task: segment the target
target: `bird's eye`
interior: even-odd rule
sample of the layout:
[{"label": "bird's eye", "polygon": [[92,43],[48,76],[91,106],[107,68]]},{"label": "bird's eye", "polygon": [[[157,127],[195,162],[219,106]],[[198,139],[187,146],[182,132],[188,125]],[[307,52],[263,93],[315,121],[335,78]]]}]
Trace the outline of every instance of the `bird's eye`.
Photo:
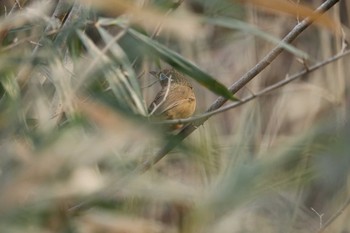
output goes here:
[{"label": "bird's eye", "polygon": [[160,73],[160,80],[162,81],[168,79],[168,78],[164,73]]}]

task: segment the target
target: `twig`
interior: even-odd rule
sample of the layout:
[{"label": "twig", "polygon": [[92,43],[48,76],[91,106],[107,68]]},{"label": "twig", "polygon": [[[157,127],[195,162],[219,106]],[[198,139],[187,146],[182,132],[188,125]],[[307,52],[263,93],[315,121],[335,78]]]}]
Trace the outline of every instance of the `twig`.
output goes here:
[{"label": "twig", "polygon": [[323,219],[324,213],[321,214],[316,211],[313,207],[309,208],[319,217],[319,229],[321,229],[323,225]]},{"label": "twig", "polygon": [[[161,21],[156,27],[156,28],[152,34],[151,37],[152,39],[159,36],[161,29],[164,24],[164,21]],[[170,9],[165,13],[164,18],[171,14],[174,10],[172,7],[171,9]]]},{"label": "twig", "polygon": [[140,88],[143,89],[148,88],[152,86],[159,81],[157,80],[154,81],[147,85]]},{"label": "twig", "polygon": [[[176,135],[170,137],[169,142],[162,148],[157,153],[154,158],[143,163],[139,169],[143,171],[146,171],[164,157],[169,152],[175,147],[184,139],[188,136],[207,120],[209,117],[198,120],[190,124],[185,127]],[[243,87],[270,64],[284,49],[282,46],[278,45],[273,49],[257,64],[228,89],[234,94]],[[304,19],[304,20],[299,23],[283,38],[281,42],[286,43],[290,43],[317,19],[314,15]],[[321,6],[316,9],[315,13],[321,14],[328,10],[337,3],[340,1],[338,0],[326,0]],[[218,97],[214,103],[208,108],[207,113],[218,109],[228,100],[223,97]]]},{"label": "twig", "polygon": [[317,233],[321,233],[325,231],[324,230],[336,220],[345,210],[350,204],[350,198],[348,198],[346,202],[344,204],[331,218],[327,220],[325,224],[317,231]]},{"label": "twig", "polygon": [[18,2],[16,1],[8,14],[6,13],[7,9],[6,11],[6,6],[4,6],[5,8],[5,16],[8,16],[12,14],[17,8],[17,6],[21,9]]},{"label": "twig", "polygon": [[243,104],[262,96],[270,93],[275,90],[284,86],[293,81],[302,77],[307,74],[308,74],[319,69],[319,68],[338,60],[350,54],[350,50],[348,50],[343,53],[334,56],[328,59],[310,67],[306,68],[302,71],[295,74],[286,79],[280,81],[258,92],[247,97],[242,99],[238,102],[233,103],[226,106],[210,112],[207,112],[201,115],[189,118],[183,119],[166,120],[158,122],[154,122],[154,124],[182,124],[192,122],[198,120],[204,119],[218,114],[237,107]]},{"label": "twig", "polygon": [[19,1],[17,0],[15,0],[15,1],[20,9],[22,9],[22,6],[21,6]]}]

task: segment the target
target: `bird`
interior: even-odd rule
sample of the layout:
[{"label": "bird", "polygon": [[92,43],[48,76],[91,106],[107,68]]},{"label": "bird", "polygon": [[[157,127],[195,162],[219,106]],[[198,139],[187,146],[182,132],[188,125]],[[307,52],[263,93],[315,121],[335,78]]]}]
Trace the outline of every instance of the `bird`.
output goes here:
[{"label": "bird", "polygon": [[[184,74],[178,71],[173,68],[168,68],[162,70],[158,72],[151,71],[150,73],[154,76],[159,80],[161,86],[161,90],[156,94],[155,99],[151,103],[148,108],[148,112],[152,118],[163,120],[169,120],[187,118],[192,116],[195,111],[196,105],[196,99],[193,87],[187,79]],[[170,127],[172,131],[183,127],[183,124],[175,124]]]}]

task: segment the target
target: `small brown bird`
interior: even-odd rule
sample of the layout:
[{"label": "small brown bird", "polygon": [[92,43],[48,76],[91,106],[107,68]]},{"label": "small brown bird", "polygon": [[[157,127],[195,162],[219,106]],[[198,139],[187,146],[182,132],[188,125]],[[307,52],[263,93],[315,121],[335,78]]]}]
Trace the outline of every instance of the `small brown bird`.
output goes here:
[{"label": "small brown bird", "polygon": [[[196,106],[196,100],[192,85],[190,83],[183,74],[179,72],[174,69],[165,69],[159,72],[151,72],[152,75],[156,76],[159,80],[162,88],[157,94],[154,100],[150,105],[148,109],[149,114],[159,119],[171,120],[172,119],[188,118],[194,113]],[[177,129],[183,126],[178,124],[174,126],[173,125],[172,129]]]}]

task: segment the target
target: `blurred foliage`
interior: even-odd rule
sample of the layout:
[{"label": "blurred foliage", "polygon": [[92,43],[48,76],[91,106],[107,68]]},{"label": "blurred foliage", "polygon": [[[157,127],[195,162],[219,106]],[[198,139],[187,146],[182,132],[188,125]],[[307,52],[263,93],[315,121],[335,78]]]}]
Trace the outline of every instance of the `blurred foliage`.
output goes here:
[{"label": "blurred foliage", "polygon": [[212,17],[224,16],[238,18],[242,18],[244,15],[244,9],[241,5],[229,0],[220,0],[216,1],[204,0],[194,0],[190,1],[190,3],[191,7],[197,12]]},{"label": "blurred foliage", "polygon": [[[326,231],[333,232],[350,231],[348,206],[349,192],[348,184],[350,165],[348,140],[350,136],[348,92],[349,82],[346,76],[349,71],[346,57],[269,95],[247,104],[234,111],[226,112],[209,120],[166,157],[146,171],[138,168],[155,156],[172,136],[148,120],[147,105],[159,88],[158,84],[150,87],[151,78],[147,72],[171,65],[189,76],[196,91],[198,106],[197,114],[205,110],[217,96],[233,97],[225,87],[233,83],[264,55],[297,21],[294,17],[288,18],[263,11],[256,11],[255,7],[231,1],[173,1],[167,0],[137,1],[137,8],[132,1],[92,1],[90,6],[83,1],[17,1],[7,0],[2,3],[0,27],[0,232],[241,232],[315,232],[339,210],[343,211]],[[268,69],[237,95],[243,96],[261,89],[305,67],[294,56],[323,60],[343,49],[337,34],[326,32],[321,28],[315,28],[291,46],[282,44],[288,51]],[[346,19],[335,10],[333,14]]]}]

